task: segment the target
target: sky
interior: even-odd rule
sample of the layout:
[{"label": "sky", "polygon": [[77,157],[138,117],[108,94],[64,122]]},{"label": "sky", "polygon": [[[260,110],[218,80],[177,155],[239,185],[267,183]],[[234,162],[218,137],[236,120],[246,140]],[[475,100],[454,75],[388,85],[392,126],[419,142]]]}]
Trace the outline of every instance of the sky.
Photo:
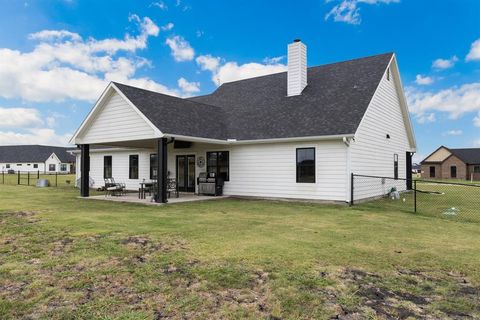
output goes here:
[{"label": "sky", "polygon": [[452,147],[480,147],[480,0],[333,0],[265,1],[235,0],[231,1],[157,0],[144,1],[42,0],[0,0],[0,127],[0,144],[40,144],[67,145],[70,138],[109,82],[116,81],[168,94],[184,97],[207,94],[215,90],[222,83],[286,70],[286,47],[293,39],[300,38],[308,46],[308,65],[313,66],[392,51],[396,53],[418,145],[415,160],[420,160],[441,145]]}]

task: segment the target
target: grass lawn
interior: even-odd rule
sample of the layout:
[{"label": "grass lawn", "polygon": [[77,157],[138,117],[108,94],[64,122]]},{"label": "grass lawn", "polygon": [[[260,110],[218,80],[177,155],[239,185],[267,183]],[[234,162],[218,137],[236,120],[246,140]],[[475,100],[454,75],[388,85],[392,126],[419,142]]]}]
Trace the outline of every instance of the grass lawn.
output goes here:
[{"label": "grass lawn", "polygon": [[85,319],[237,318],[266,319],[330,318],[337,316],[352,319],[422,318],[428,315],[431,319],[480,317],[480,224],[454,221],[409,213],[407,208],[382,201],[351,207],[314,204],[229,199],[170,205],[158,207],[78,199],[78,191],[66,188],[37,189],[32,187],[0,185],[0,318]]}]

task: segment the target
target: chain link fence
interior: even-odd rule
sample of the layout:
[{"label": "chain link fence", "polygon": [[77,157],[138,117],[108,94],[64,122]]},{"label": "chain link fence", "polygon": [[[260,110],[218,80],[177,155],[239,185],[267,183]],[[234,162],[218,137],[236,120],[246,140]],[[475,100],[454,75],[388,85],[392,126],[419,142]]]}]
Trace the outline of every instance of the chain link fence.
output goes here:
[{"label": "chain link fence", "polygon": [[75,187],[75,174],[65,173],[52,172],[30,171],[17,171],[9,170],[7,171],[1,171],[0,176],[0,184],[7,185],[15,185],[36,186],[39,180],[48,180],[49,186],[54,187]]},{"label": "chain link fence", "polygon": [[362,205],[367,207],[408,212],[454,220],[473,222],[480,222],[480,184],[468,183],[459,183],[439,181],[423,180],[417,180],[409,181],[403,178],[397,178],[360,175],[352,174],[351,179],[351,205]]}]

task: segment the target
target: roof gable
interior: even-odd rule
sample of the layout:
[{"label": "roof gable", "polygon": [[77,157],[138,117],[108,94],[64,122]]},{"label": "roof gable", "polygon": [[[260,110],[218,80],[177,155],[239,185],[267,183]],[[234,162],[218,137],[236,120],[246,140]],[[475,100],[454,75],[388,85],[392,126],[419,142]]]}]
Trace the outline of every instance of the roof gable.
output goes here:
[{"label": "roof gable", "polygon": [[444,146],[441,146],[433,152],[422,161],[421,163],[428,162],[442,162],[446,160],[447,158],[451,156],[452,152],[448,148]]}]

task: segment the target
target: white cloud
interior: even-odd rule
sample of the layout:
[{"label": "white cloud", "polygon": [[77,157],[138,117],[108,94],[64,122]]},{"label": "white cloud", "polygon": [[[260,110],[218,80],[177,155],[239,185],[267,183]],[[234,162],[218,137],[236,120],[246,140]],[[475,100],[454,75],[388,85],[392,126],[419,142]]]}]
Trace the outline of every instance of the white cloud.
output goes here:
[{"label": "white cloud", "polygon": [[183,37],[179,36],[173,36],[175,37],[171,37],[166,40],[166,44],[170,47],[172,56],[173,56],[175,60],[180,62],[183,61],[190,61],[194,59],[195,54],[194,50],[190,45]]},{"label": "white cloud", "polygon": [[480,147],[480,139],[478,139],[474,141],[473,144],[474,147]]},{"label": "white cloud", "polygon": [[416,117],[417,122],[420,124],[435,122],[436,121],[436,117],[435,113],[424,114],[422,113],[423,114],[418,114]]},{"label": "white cloud", "polygon": [[158,2],[154,2],[150,4],[151,8],[153,5],[153,7],[157,7],[161,9],[162,10],[167,10],[168,8],[168,7],[165,3],[164,1],[156,1]]},{"label": "white cloud", "polygon": [[227,62],[218,68],[214,73],[212,78],[214,82],[218,85],[229,82],[250,78],[286,71],[288,66],[281,64],[271,64],[249,63],[239,65],[237,62]]},{"label": "white cloud", "polygon": [[[0,48],[0,97],[7,98],[20,98],[27,101],[41,102],[71,99],[87,101],[95,101],[98,97],[108,82],[112,80],[146,86],[150,89],[170,94],[176,92],[147,78],[135,78],[136,70],[148,64],[148,60],[134,55],[137,51],[146,48],[149,37],[156,37],[161,29],[148,17],[141,18],[136,15],[130,15],[129,20],[138,23],[139,31],[138,36],[125,35],[123,39],[110,38],[98,40],[93,38],[84,39],[78,34],[64,30],[44,30],[30,35],[30,39],[39,41],[31,52],[23,52],[6,48]],[[121,53],[128,53],[128,56],[119,56]]]},{"label": "white cloud", "polygon": [[221,59],[218,57],[214,57],[211,55],[201,55],[196,58],[196,61],[202,70],[215,71],[218,67],[220,64]]},{"label": "white cloud", "polygon": [[39,126],[43,124],[40,113],[37,109],[29,108],[4,108],[0,107],[0,128],[20,128],[35,127]]},{"label": "white cloud", "polygon": [[416,75],[416,79],[415,82],[419,85],[429,85],[433,83],[434,81],[435,80],[431,77],[427,76],[422,76],[421,74],[417,74],[419,75]]},{"label": "white cloud", "polygon": [[168,23],[160,28],[162,29],[160,30],[164,31],[168,31],[172,29],[173,29],[174,25],[173,23]]},{"label": "white cloud", "polygon": [[480,110],[480,82],[475,83],[465,84],[459,87],[453,87],[436,91],[420,91],[417,89],[411,88],[407,88],[406,93],[410,110],[413,113],[417,115],[423,114],[429,111],[439,111],[448,113],[452,119],[457,118],[462,115],[469,112],[474,112]]},{"label": "white cloud", "polygon": [[[339,4],[335,5],[325,16],[325,20],[328,20],[331,16],[335,22],[344,22],[350,24],[360,24],[361,20],[359,4],[366,4],[371,5],[382,4],[397,3],[401,0],[342,0]],[[332,2],[331,0],[326,2]]]},{"label": "white cloud", "polygon": [[449,130],[443,133],[445,134],[442,135],[447,136],[459,136],[463,134],[463,131],[462,130],[458,130],[454,129],[455,130]]},{"label": "white cloud", "polygon": [[449,59],[440,59],[442,58],[437,59],[432,63],[432,67],[436,69],[448,69],[453,67],[458,60],[458,56],[454,56]]},{"label": "white cloud", "polygon": [[466,61],[476,61],[480,60],[480,39],[478,39],[472,43],[471,48],[469,52],[466,57]]},{"label": "white cloud", "polygon": [[475,116],[473,120],[474,124],[476,127],[480,127],[480,110],[477,114],[477,116]]},{"label": "white cloud", "polygon": [[264,58],[263,62],[266,64],[277,64],[279,63],[287,57],[284,55],[281,56],[275,57],[268,57]]},{"label": "white cloud", "polygon": [[184,94],[189,95],[193,93],[196,93],[200,91],[200,83],[198,82],[188,82],[185,78],[181,77],[183,78],[178,79],[178,85]]},{"label": "white cloud", "polygon": [[12,131],[0,131],[0,145],[8,145],[31,144],[55,145],[58,146],[66,146],[72,135],[71,133],[63,134],[57,134],[54,129],[46,128],[39,128],[35,129],[28,129],[24,132],[21,133]]}]

